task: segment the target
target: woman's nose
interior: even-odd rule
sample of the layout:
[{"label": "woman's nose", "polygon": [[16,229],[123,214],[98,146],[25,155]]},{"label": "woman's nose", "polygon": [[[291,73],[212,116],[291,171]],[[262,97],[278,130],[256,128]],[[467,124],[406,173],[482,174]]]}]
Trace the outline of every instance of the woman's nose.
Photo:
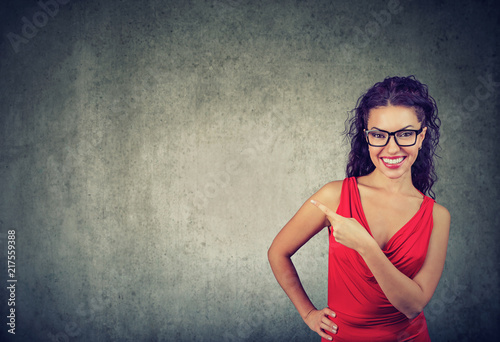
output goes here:
[{"label": "woman's nose", "polygon": [[400,148],[399,149],[399,145],[397,145],[395,136],[390,136],[389,139],[389,141],[386,147],[389,153],[393,154],[394,153],[398,152]]}]

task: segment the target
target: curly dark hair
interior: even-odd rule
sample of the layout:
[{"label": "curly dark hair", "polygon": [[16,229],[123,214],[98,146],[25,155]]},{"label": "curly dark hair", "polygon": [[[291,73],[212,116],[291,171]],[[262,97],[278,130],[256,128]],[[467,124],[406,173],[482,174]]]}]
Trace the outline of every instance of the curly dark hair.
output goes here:
[{"label": "curly dark hair", "polygon": [[368,147],[364,132],[367,126],[370,109],[392,105],[414,108],[419,122],[422,123],[422,127],[427,127],[426,135],[416,160],[412,166],[411,172],[413,185],[421,192],[435,199],[435,194],[432,190],[432,186],[437,180],[435,169],[434,156],[438,157],[436,151],[439,140],[439,134],[440,120],[437,115],[438,111],[435,100],[428,93],[428,87],[420,82],[413,75],[406,77],[388,77],[383,81],[377,83],[358,99],[356,106],[351,112],[351,116],[346,120],[346,129],[344,133],[350,142],[351,148],[346,169],[346,177],[359,177],[371,173],[375,168],[370,158]]}]

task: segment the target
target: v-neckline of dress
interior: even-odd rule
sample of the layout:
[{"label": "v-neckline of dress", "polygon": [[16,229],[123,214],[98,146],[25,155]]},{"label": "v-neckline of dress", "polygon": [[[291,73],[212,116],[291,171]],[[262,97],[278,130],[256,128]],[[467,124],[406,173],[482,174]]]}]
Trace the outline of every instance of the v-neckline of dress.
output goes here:
[{"label": "v-neckline of dress", "polygon": [[[402,233],[405,229],[417,216],[422,210],[427,199],[427,197],[419,191],[423,198],[422,202],[419,208],[413,216],[402,226],[388,239],[381,250],[387,253],[388,248],[396,237]],[[358,185],[357,178],[354,178],[356,189],[357,202],[359,203],[361,217],[363,220],[367,230],[374,239],[372,232],[365,214]]]}]

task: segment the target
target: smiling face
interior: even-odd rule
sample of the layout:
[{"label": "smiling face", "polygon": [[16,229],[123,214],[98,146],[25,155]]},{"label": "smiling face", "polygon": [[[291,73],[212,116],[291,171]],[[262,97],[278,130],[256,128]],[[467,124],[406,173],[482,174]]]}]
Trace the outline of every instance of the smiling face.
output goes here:
[{"label": "smiling face", "polygon": [[[387,145],[382,147],[369,146],[370,157],[377,170],[389,178],[394,179],[405,177],[411,178],[411,167],[415,161],[418,155],[418,151],[421,146],[424,139],[427,127],[424,127],[422,131],[417,137],[416,143],[412,146],[402,147],[397,145],[393,136],[391,136]],[[379,107],[371,109],[368,117],[367,130],[377,129],[386,131],[393,132],[403,129],[417,130],[421,128],[421,124],[418,120],[417,114],[413,108],[400,106],[391,106]]]}]

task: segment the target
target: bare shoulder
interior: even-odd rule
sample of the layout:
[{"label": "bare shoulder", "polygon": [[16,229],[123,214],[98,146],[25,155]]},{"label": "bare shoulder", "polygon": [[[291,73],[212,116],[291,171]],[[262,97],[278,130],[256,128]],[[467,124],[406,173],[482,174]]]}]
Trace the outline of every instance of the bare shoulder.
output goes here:
[{"label": "bare shoulder", "polygon": [[342,190],[343,180],[335,180],[337,181],[332,181],[324,185],[321,189],[327,191],[331,192],[336,193],[338,192],[340,195],[341,188]]},{"label": "bare shoulder", "polygon": [[434,224],[441,225],[449,228],[451,217],[451,216],[448,210],[443,206],[437,203],[434,203],[433,210],[433,216]]},{"label": "bare shoulder", "polygon": [[343,181],[339,180],[337,181],[333,181],[326,184],[320,189],[318,191],[312,198],[319,201],[327,206],[332,209],[336,209],[339,204]]},{"label": "bare shoulder", "polygon": [[336,180],[338,181],[333,181],[326,184],[318,191],[318,194],[321,193],[328,197],[335,197],[340,196],[340,194],[342,189],[343,181],[341,180]]}]

